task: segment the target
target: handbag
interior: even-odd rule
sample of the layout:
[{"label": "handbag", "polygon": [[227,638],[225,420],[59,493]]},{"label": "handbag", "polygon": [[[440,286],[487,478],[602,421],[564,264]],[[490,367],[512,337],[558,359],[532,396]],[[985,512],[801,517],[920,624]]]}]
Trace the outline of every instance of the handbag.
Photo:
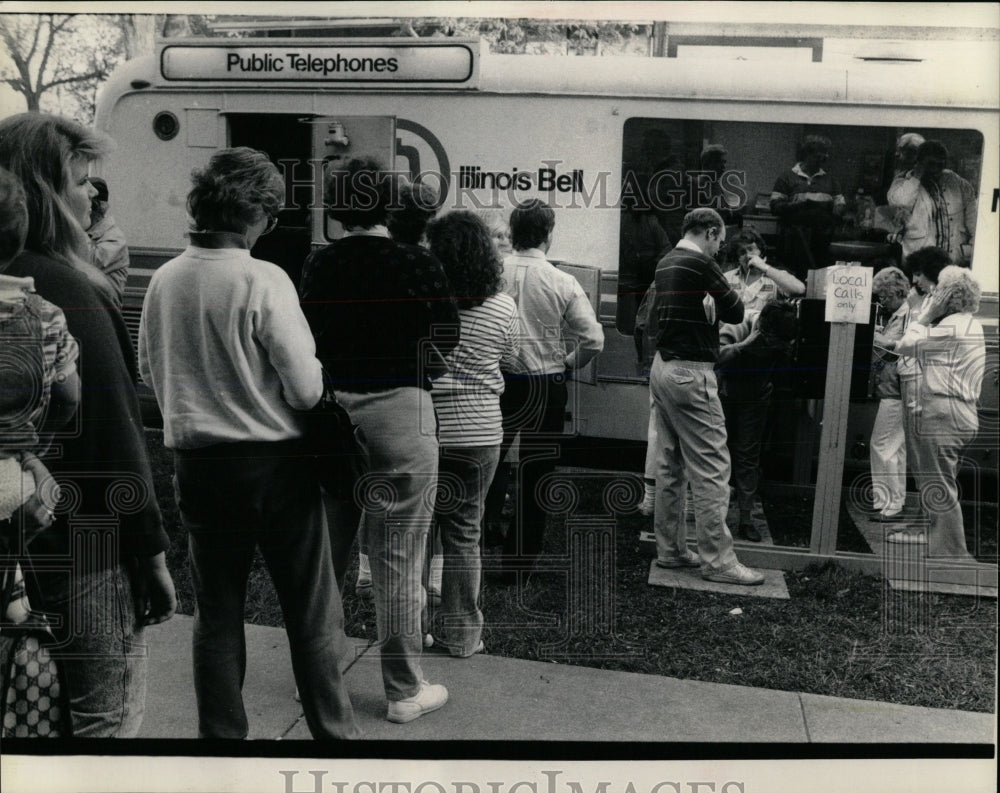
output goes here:
[{"label": "handbag", "polygon": [[301,412],[305,429],[306,453],[314,458],[316,472],[321,485],[327,494],[339,500],[351,500],[357,482],[366,471],[364,454],[355,434],[355,426],[346,410],[336,399],[329,375],[324,368],[323,373],[324,387],[323,394],[316,406],[309,410]]},{"label": "handbag", "polygon": [[0,709],[2,716],[0,735],[3,739],[42,737],[65,738],[73,736],[68,690],[63,669],[49,651],[55,642],[45,615],[28,611],[19,566],[8,558],[3,563],[2,577],[3,581],[0,615],[3,621],[0,631],[0,662],[3,668],[0,680]]}]

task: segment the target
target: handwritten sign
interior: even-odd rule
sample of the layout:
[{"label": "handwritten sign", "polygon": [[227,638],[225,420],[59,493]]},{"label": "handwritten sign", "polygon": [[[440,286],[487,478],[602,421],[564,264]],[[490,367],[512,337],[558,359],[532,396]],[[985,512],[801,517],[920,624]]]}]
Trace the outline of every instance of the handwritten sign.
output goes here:
[{"label": "handwritten sign", "polygon": [[854,262],[839,262],[828,269],[826,289],[825,321],[832,322],[867,324],[869,320],[872,291],[873,269]]}]

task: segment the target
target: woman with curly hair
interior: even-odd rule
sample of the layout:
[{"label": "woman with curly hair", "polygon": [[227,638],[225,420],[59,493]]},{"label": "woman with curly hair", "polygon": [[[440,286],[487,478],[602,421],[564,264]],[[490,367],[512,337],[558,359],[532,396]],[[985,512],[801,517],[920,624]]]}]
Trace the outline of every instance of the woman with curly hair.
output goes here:
[{"label": "woman with curly hair", "polygon": [[247,582],[257,547],[265,560],[282,608],[295,678],[309,730],[316,739],[354,738],[360,735],[338,666],[347,652],[341,600],[334,576],[329,539],[317,476],[302,446],[303,426],[297,411],[314,407],[323,395],[323,377],[315,345],[291,279],[276,265],[250,256],[257,239],[274,228],[286,189],[279,172],[263,152],[243,147],[216,151],[205,169],[195,171],[187,205],[194,224],[187,250],[155,271],[146,296],[138,340],[142,378],[153,388],[164,419],[164,442],[175,455],[175,488],[182,521],[189,534],[190,564],[197,605],[192,648],[200,737],[244,739],[249,729],[241,691],[246,667],[244,615]]},{"label": "woman with curly hair", "polygon": [[483,650],[481,638],[484,617],[478,607],[481,566],[479,543],[485,496],[498,463],[503,433],[499,398],[505,387],[500,365],[514,366],[519,345],[516,303],[502,291],[502,265],[487,225],[471,211],[454,211],[431,222],[426,231],[430,249],[444,267],[460,310],[460,343],[446,358],[450,370],[433,383],[432,396],[439,426],[439,497],[435,513],[444,553],[441,605],[433,619],[435,640],[456,657],[468,657]]},{"label": "woman with curly hair", "polygon": [[977,404],[984,375],[986,355],[983,328],[974,315],[979,309],[980,288],[967,269],[950,264],[941,270],[935,287],[916,322],[912,322],[895,347],[897,354],[913,356],[920,364],[920,373],[913,426],[913,447],[917,453],[915,471],[922,507],[928,518],[927,532],[894,532],[887,537],[888,541],[900,543],[927,543],[929,555],[969,560],[956,477],[959,459],[963,449],[975,436],[978,430]]}]

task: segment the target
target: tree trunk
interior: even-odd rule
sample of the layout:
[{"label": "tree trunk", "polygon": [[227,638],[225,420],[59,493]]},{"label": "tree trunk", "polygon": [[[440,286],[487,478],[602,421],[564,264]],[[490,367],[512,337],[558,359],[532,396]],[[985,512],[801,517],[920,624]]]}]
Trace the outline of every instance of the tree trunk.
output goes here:
[{"label": "tree trunk", "polygon": [[122,42],[125,59],[130,60],[142,55],[151,54],[154,50],[154,43],[156,27],[155,15],[149,14],[124,14],[119,16],[119,25],[122,32]]},{"label": "tree trunk", "polygon": [[165,14],[161,34],[164,38],[175,37],[191,36],[190,23],[186,14]]}]

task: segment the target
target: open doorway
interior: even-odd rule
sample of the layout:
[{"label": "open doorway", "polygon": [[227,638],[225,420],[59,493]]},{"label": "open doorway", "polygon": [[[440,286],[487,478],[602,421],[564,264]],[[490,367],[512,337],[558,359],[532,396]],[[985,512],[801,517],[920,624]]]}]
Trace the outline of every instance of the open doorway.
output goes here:
[{"label": "open doorway", "polygon": [[293,180],[302,184],[287,195],[285,208],[280,212],[278,225],[273,232],[260,238],[254,248],[254,257],[278,264],[290,277],[297,288],[303,263],[311,248],[311,225],[310,202],[313,198],[311,186],[312,173],[310,169],[311,145],[311,125],[302,115],[274,114],[229,114],[229,144],[234,147],[247,146],[265,152],[284,174],[287,182]]}]

